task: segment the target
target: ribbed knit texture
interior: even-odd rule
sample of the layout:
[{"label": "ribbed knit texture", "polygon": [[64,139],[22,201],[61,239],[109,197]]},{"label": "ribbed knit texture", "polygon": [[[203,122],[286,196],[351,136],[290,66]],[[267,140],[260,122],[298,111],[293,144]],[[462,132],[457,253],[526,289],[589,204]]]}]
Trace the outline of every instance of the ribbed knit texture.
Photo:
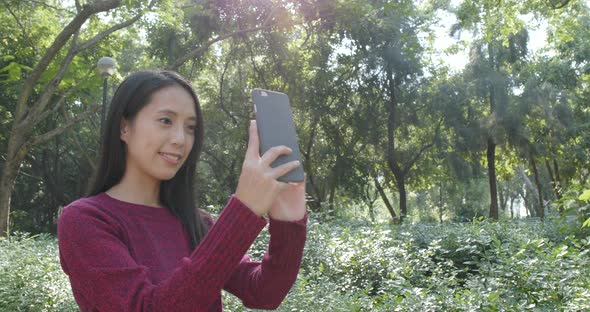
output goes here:
[{"label": "ribbed knit texture", "polygon": [[120,201],[103,194],[78,200],[67,206],[58,220],[58,238],[61,264],[64,271],[69,277],[75,299],[82,311],[222,311],[221,290],[225,289],[240,298],[247,307],[262,309],[274,309],[281,303],[297,277],[305,242],[307,217],[294,223],[270,219],[269,231],[271,236],[269,247],[261,262],[253,261],[245,254],[252,243],[267,223],[266,219],[257,216],[236,198],[232,196],[216,222],[204,220],[211,226],[207,235],[194,251],[190,251],[190,239],[179,220],[166,209],[150,207]]}]

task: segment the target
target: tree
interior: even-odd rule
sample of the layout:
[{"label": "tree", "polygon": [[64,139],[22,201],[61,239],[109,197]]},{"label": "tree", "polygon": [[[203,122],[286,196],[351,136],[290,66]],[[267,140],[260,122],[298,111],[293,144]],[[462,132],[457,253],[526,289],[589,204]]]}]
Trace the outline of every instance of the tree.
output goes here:
[{"label": "tree", "polygon": [[365,121],[377,124],[373,127],[374,135],[384,137],[386,141],[375,141],[377,150],[383,148],[385,163],[394,177],[396,187],[399,194],[400,220],[404,219],[407,214],[407,193],[406,186],[412,170],[424,155],[433,145],[439,134],[441,120],[437,120],[436,115],[428,106],[432,104],[419,97],[421,86],[428,83],[421,80],[422,71],[421,56],[424,49],[418,39],[418,33],[427,25],[428,15],[421,11],[410,1],[393,2],[387,1],[370,3],[353,2],[354,9],[349,12],[361,12],[344,20],[346,35],[352,43],[357,58],[361,64],[358,77],[351,85],[358,83],[357,91],[360,95],[360,101],[365,103],[366,107],[371,107],[379,115],[374,119]]},{"label": "tree", "polygon": [[[511,138],[509,131],[515,125],[523,115],[514,115],[509,108],[513,98],[511,98],[513,88],[516,87],[513,72],[517,72],[521,62],[527,54],[528,33],[524,26],[521,13],[539,7],[539,3],[529,4],[502,3],[499,7],[495,1],[464,1],[459,7],[456,12],[459,23],[452,28],[451,35],[463,29],[471,29],[476,38],[472,45],[470,55],[470,62],[465,72],[467,80],[472,82],[474,94],[472,105],[478,108],[480,116],[485,116],[486,148],[486,158],[490,195],[490,204],[489,217],[498,220],[498,199],[496,169],[496,147]],[[481,110],[483,104],[488,105],[488,109]]]},{"label": "tree", "polygon": [[[31,68],[19,91],[14,110],[11,130],[8,136],[6,159],[3,164],[0,180],[0,236],[9,235],[9,223],[10,201],[15,181],[20,167],[28,153],[33,147],[46,142],[92,113],[98,108],[91,107],[84,113],[46,132],[38,134],[34,132],[36,127],[47,118],[58,111],[68,95],[68,91],[59,89],[63,79],[76,56],[94,46],[109,35],[134,23],[152,6],[153,2],[146,6],[139,1],[128,4],[127,10],[136,10],[136,14],[94,34],[88,29],[81,28],[85,23],[100,13],[110,11],[123,6],[119,0],[85,2],[83,5],[76,1],[75,13],[70,13],[67,9],[64,14],[70,20],[47,47],[35,45],[32,39],[28,42],[39,58],[26,65],[11,63],[10,67],[13,72],[27,68]],[[13,16],[22,33],[22,37],[29,38],[29,28],[25,28],[20,21],[22,15],[30,14],[38,10],[47,10],[47,8],[39,8],[33,3],[28,3],[22,6],[17,6],[16,2],[4,2],[4,14],[8,13]],[[25,11],[18,15],[17,8]],[[62,94],[56,96],[57,91]]]},{"label": "tree", "polygon": [[538,66],[545,69],[542,73],[535,76],[543,90],[551,96],[545,100],[551,101],[548,112],[552,113],[547,125],[552,126],[551,131],[545,133],[549,138],[547,158],[553,158],[554,176],[553,180],[563,188],[568,188],[567,183],[587,183],[590,176],[590,151],[588,147],[590,143],[590,138],[587,134],[590,129],[588,105],[588,98],[590,94],[587,83],[590,78],[590,70],[587,64],[590,53],[588,40],[590,33],[590,9],[587,3],[582,1],[570,2],[564,9],[555,11],[548,19],[549,24],[548,41],[549,45],[557,54],[545,58],[539,62]]}]

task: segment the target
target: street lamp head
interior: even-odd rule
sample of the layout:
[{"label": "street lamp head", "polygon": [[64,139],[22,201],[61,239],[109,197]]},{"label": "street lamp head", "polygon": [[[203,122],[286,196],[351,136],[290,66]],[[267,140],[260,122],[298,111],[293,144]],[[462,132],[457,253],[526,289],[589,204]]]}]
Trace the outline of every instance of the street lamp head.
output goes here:
[{"label": "street lamp head", "polygon": [[102,76],[107,77],[105,76],[110,76],[115,72],[116,66],[115,60],[109,57],[103,57],[98,61],[97,66],[99,71]]}]

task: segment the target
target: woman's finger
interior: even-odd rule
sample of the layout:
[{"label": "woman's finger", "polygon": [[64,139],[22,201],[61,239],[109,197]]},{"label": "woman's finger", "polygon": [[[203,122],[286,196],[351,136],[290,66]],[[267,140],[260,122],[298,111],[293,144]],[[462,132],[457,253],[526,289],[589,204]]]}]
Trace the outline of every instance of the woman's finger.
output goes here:
[{"label": "woman's finger", "polygon": [[292,161],[285,164],[284,164],[272,169],[272,171],[271,175],[276,179],[286,174],[300,166],[300,162],[298,161]]},{"label": "woman's finger", "polygon": [[247,150],[247,155],[246,153],[247,158],[256,159],[260,157],[258,132],[256,123],[255,119],[250,121],[249,132],[249,138]]},{"label": "woman's finger", "polygon": [[292,153],[292,151],[289,147],[285,146],[276,146],[271,148],[262,155],[261,160],[262,165],[271,167],[270,166],[277,158],[283,155],[288,155]]}]

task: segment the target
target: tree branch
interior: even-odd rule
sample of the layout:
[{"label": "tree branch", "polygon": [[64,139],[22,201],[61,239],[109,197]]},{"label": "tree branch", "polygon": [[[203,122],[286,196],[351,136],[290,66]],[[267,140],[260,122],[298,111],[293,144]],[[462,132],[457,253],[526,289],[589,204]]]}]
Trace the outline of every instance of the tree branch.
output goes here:
[{"label": "tree branch", "polygon": [[143,15],[145,11],[150,9],[154,4],[156,0],[152,0],[146,9],[131,19],[116,25],[101,33],[91,39],[80,45],[77,45],[78,31],[75,32],[71,47],[66,57],[62,63],[59,71],[52,80],[46,87],[39,100],[37,100],[31,109],[33,110],[24,118],[26,118],[23,123],[16,124],[18,128],[25,129],[30,128],[45,118],[50,114],[55,112],[60,108],[56,106],[51,110],[45,112],[45,109],[56,88],[57,88],[66,72],[74,57],[79,52],[92,46],[112,33],[120,29],[127,27],[137,21]]},{"label": "tree branch", "polygon": [[198,56],[205,52],[210,46],[218,42],[226,39],[235,37],[265,29],[269,29],[272,25],[270,23],[275,13],[281,6],[277,6],[273,7],[267,17],[263,20],[262,26],[254,27],[249,28],[236,31],[228,34],[220,35],[216,38],[210,40],[203,45],[192,50],[183,56],[179,58],[176,62],[168,66],[168,69],[176,70],[183,64],[190,59]]},{"label": "tree branch", "polygon": [[218,42],[230,38],[242,35],[248,33],[270,28],[269,24],[268,25],[260,26],[237,31],[227,34],[221,35],[214,39],[210,40],[203,45],[190,51],[190,52],[181,57],[173,64],[167,67],[168,69],[175,70],[179,68],[183,64],[190,59],[198,56],[205,52],[209,47]]},{"label": "tree branch", "polygon": [[[76,146],[79,150],[80,152],[89,164],[91,167],[94,172],[96,169],[96,165],[94,160],[90,157],[86,151],[87,150],[83,148],[77,135],[74,131],[71,132],[73,140]],[[62,114],[67,123],[71,120],[71,119],[67,112],[66,111],[63,106],[60,106]]]},{"label": "tree branch", "polygon": [[259,68],[254,58],[254,53],[252,47],[249,40],[247,38],[243,38],[244,43],[246,44],[249,50],[250,58],[253,68],[256,73],[262,81],[264,87],[267,89],[269,88],[265,78],[264,74]]},{"label": "tree branch", "polygon": [[43,178],[35,176],[31,174],[26,173],[24,170],[20,170],[19,174],[21,174],[28,177],[36,180],[40,182],[46,182],[43,179]]},{"label": "tree branch", "polygon": [[77,53],[94,45],[111,34],[116,31],[127,27],[131,25],[141,18],[145,13],[147,11],[151,9],[155,3],[155,0],[152,0],[149,4],[147,8],[136,15],[130,19],[124,22],[115,25],[101,33],[100,33],[92,38],[81,44],[76,48],[75,53]]},{"label": "tree branch", "polygon": [[229,170],[232,170],[232,168],[226,164],[226,162],[221,160],[212,153],[211,151],[207,150],[203,150],[204,154],[208,155],[210,157],[223,167]]},{"label": "tree branch", "polygon": [[49,110],[45,110],[37,119],[37,123],[43,120],[48,117],[48,116],[57,112],[62,107],[64,102],[66,98],[72,94],[81,84],[87,80],[90,75],[94,70],[94,68],[90,68],[92,69],[89,69],[85,76],[73,87],[63,94],[53,107],[53,108]]},{"label": "tree branch", "polygon": [[553,3],[556,1],[549,1],[551,2],[550,4],[552,8],[553,9],[555,10],[563,8],[569,4],[570,0],[562,0],[558,3]]},{"label": "tree branch", "polygon": [[20,121],[24,119],[27,112],[27,103],[36,84],[49,65],[74,33],[78,32],[82,25],[94,14],[101,12],[110,10],[121,5],[121,0],[105,0],[101,1],[94,1],[92,5],[85,5],[69,24],[65,26],[61,33],[57,36],[51,45],[31,72],[24,83],[22,90],[19,95],[16,106],[15,125],[18,125]]},{"label": "tree branch", "polygon": [[379,182],[377,177],[376,175],[372,175],[373,181],[376,188],[392,218],[393,222],[398,222],[399,217],[397,215],[394,208],[386,194],[383,188]]},{"label": "tree branch", "polygon": [[46,86],[44,90],[39,99],[35,101],[34,105],[31,109],[31,113],[28,115],[23,123],[23,128],[33,127],[40,121],[40,117],[44,115],[45,109],[54,93],[64,76],[75,55],[74,51],[77,43],[78,36],[79,32],[76,32],[73,37],[71,47],[68,52],[66,56],[62,62],[60,68],[58,72]]},{"label": "tree branch", "polygon": [[239,123],[235,116],[226,108],[224,104],[223,91],[225,77],[229,64],[232,59],[235,49],[232,49],[228,56],[223,69],[220,80],[219,92],[219,96],[220,106],[222,110],[225,114],[231,118],[235,126],[239,126]]},{"label": "tree branch", "polygon": [[442,120],[443,119],[439,120],[437,128],[431,142],[422,147],[420,150],[411,160],[404,168],[403,171],[404,175],[407,174],[411,167],[413,166],[426,150],[430,149],[434,144],[439,135],[441,126],[442,124]]},{"label": "tree branch", "polygon": [[42,1],[30,0],[26,0],[32,3],[40,5],[56,11],[60,11],[65,12],[70,14],[75,15],[76,13],[72,11],[66,9],[53,6]]},{"label": "tree branch", "polygon": [[35,137],[27,144],[29,148],[36,145],[47,142],[49,140],[65,131],[69,128],[88,116],[97,112],[101,108],[100,104],[92,106],[86,111],[76,116],[75,118],[71,119],[61,126],[43,134]]},{"label": "tree branch", "polygon": [[12,10],[5,0],[2,0],[5,6],[9,12],[14,18],[22,31],[22,35],[23,37],[28,43],[35,52],[35,54],[39,54],[37,49],[31,40],[27,35],[25,31],[25,28],[16,15]]},{"label": "tree branch", "polygon": [[[26,129],[32,127],[52,113],[56,112],[63,101],[65,97],[61,98],[53,109],[45,111],[45,109],[51,98],[55,90],[60,83],[75,55],[81,51],[90,47],[110,34],[118,30],[129,26],[139,19],[145,10],[131,19],[122,23],[116,25],[92,38],[81,45],[77,45],[77,42],[79,31],[75,32],[71,47],[62,63],[58,73],[54,77],[46,87],[41,96],[34,104],[32,110],[32,114],[28,114],[24,122],[17,126]],[[150,9],[154,4],[156,0],[152,0],[146,10]],[[86,75],[82,81],[86,80],[92,70],[90,70]],[[72,90],[77,88],[79,85],[78,83]]]}]

